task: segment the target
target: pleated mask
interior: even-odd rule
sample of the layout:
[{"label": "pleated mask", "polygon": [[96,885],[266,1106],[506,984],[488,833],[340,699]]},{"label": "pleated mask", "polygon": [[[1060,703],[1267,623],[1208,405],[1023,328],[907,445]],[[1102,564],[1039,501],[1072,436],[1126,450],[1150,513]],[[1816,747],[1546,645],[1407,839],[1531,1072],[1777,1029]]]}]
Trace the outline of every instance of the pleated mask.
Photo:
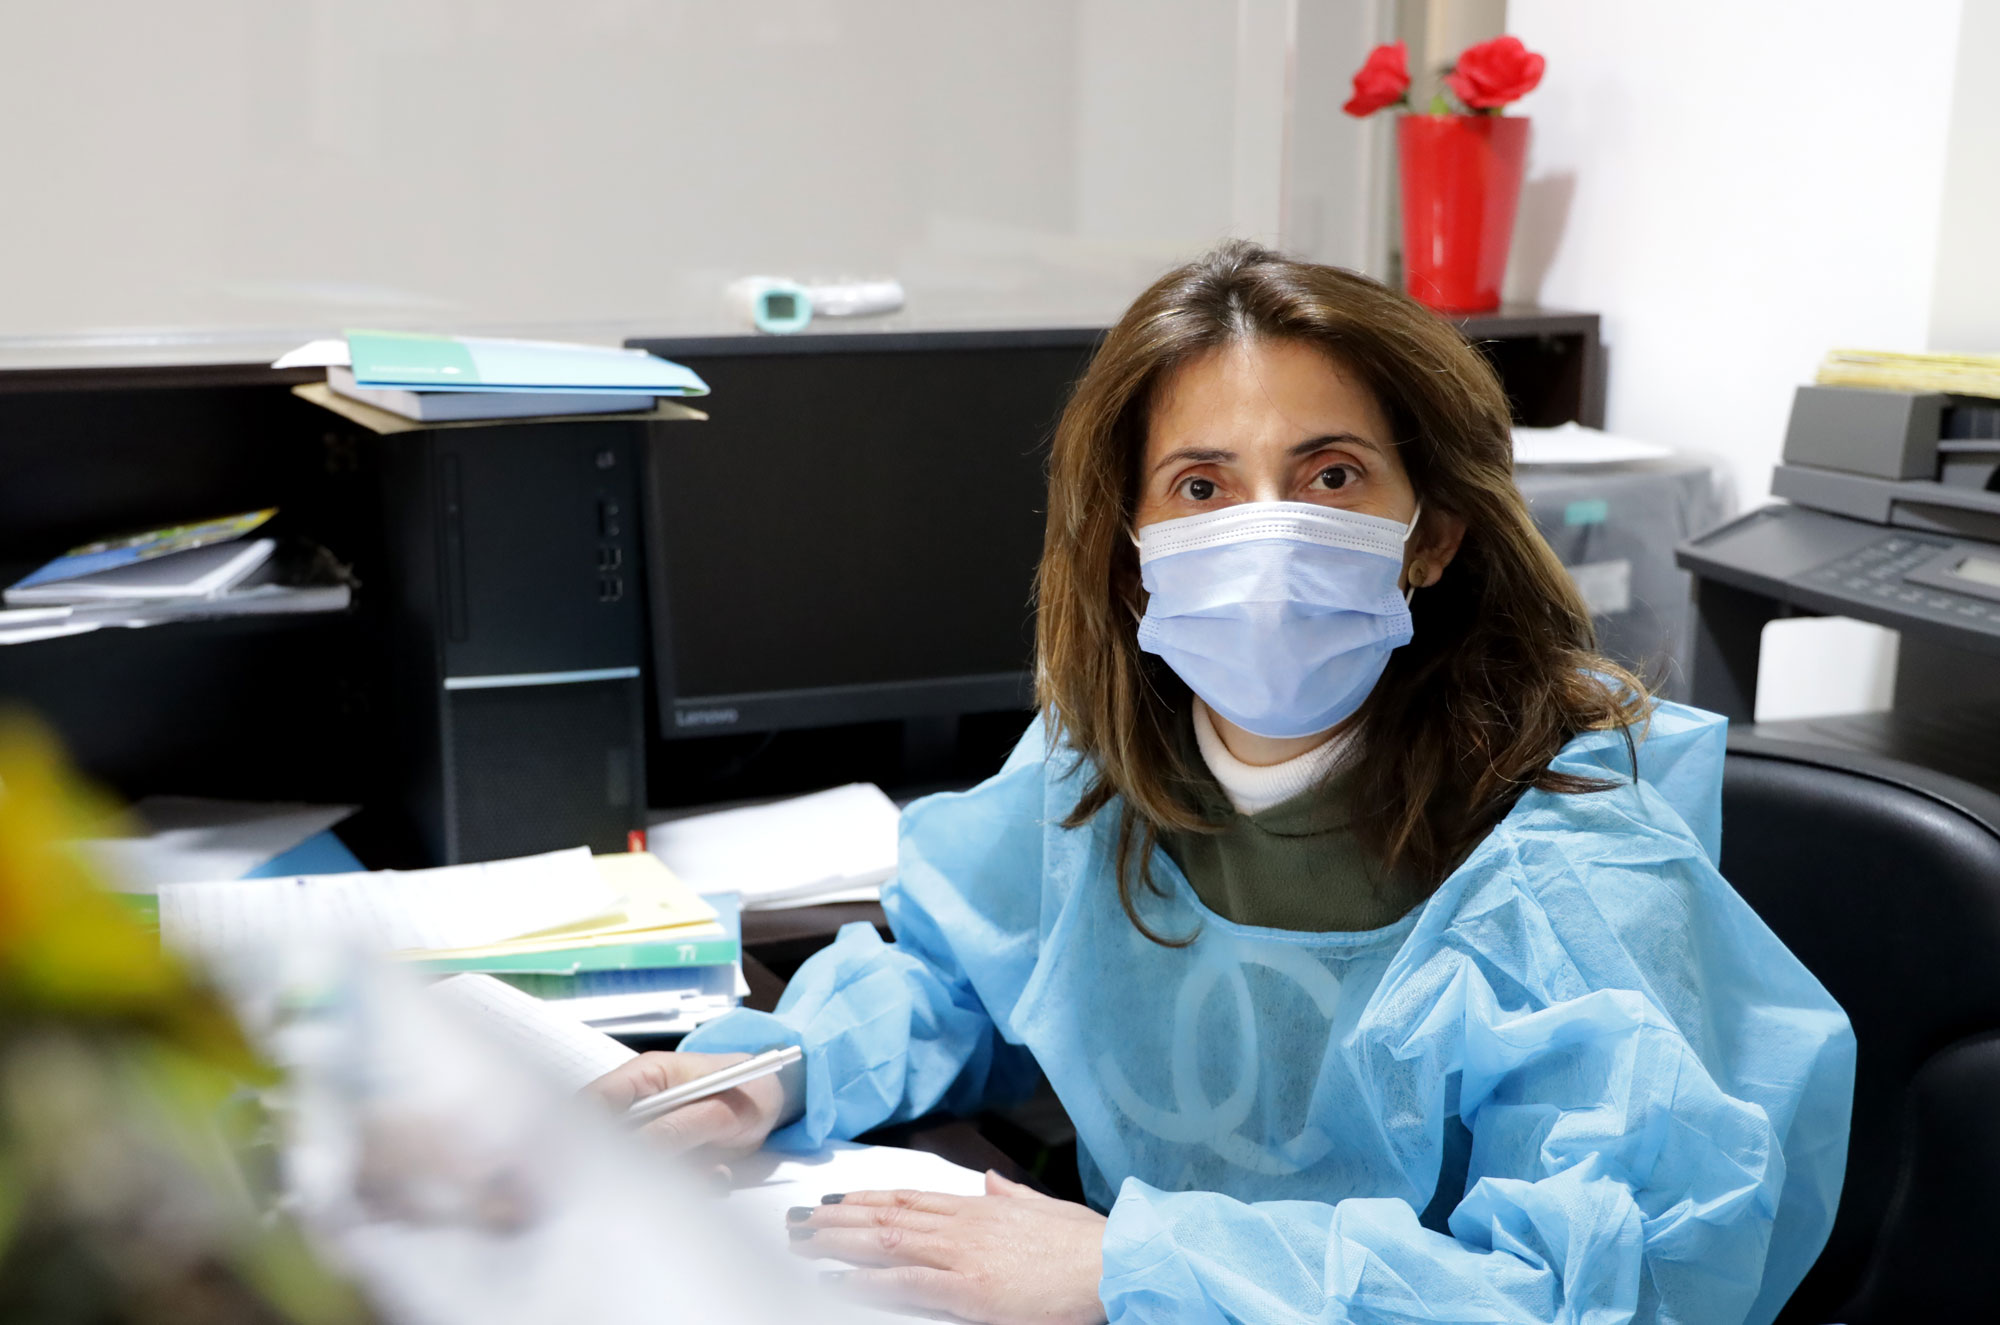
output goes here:
[{"label": "pleated mask", "polygon": [[1161,657],[1212,710],[1249,732],[1274,739],[1303,736],[1328,730],[1356,712],[1380,678],[1391,652],[1413,638],[1408,602],[1398,587],[1405,544],[1415,524],[1301,502],[1254,502],[1147,525],[1135,536],[1148,603],[1136,633],[1140,647]]}]

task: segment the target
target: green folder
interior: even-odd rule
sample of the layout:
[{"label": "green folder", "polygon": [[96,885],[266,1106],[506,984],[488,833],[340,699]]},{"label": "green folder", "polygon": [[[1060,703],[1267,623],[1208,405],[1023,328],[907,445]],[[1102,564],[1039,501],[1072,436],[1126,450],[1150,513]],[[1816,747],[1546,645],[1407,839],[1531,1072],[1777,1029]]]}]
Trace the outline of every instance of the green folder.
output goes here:
[{"label": "green folder", "polygon": [[453,958],[412,958],[411,964],[425,971],[444,973],[476,971],[497,974],[576,974],[589,971],[669,968],[732,964],[740,959],[740,940],[727,935],[684,941],[645,942],[554,950],[514,955]]}]

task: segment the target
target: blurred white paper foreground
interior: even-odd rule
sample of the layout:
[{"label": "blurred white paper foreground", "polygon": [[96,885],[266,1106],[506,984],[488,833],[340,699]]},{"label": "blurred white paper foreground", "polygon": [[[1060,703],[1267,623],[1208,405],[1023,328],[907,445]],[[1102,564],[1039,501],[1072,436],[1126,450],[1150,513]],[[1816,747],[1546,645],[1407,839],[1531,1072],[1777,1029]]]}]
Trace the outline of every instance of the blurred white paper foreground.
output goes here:
[{"label": "blurred white paper foreground", "polygon": [[[281,1196],[323,1256],[354,1278],[384,1321],[404,1325],[612,1325],[668,1322],[737,1325],[841,1325],[862,1319],[703,1181],[595,1103],[556,1085],[546,1071],[547,1046],[523,1042],[518,1008],[501,1017],[452,997],[426,997],[414,971],[325,944],[245,956],[221,968],[266,1049],[287,1074],[271,1098],[281,1127]],[[573,1081],[596,1067],[577,1063]]]},{"label": "blurred white paper foreground", "polygon": [[[814,1205],[831,1192],[912,1189],[970,1196],[984,1193],[984,1175],[925,1152],[834,1140],[812,1155],[789,1155],[768,1151],[730,1161],[733,1183],[726,1205],[766,1255],[803,1266],[809,1264],[790,1250],[788,1208]],[[461,1017],[502,1053],[565,1092],[573,1092],[635,1056],[632,1050],[599,1031],[569,1020],[528,994],[483,974],[459,974],[429,986],[424,993]],[[856,1304],[854,1309],[872,1318],[905,1318]],[[842,1268],[842,1261],[811,1261],[810,1269]]]}]

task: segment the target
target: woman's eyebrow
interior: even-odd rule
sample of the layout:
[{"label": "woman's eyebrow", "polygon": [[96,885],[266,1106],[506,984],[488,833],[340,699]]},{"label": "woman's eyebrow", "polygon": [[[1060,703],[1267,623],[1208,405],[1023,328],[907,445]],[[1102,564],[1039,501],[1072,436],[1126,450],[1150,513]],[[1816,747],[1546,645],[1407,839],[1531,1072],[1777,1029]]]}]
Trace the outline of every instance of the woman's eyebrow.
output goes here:
[{"label": "woman's eyebrow", "polygon": [[1295,458],[1307,456],[1332,445],[1347,445],[1359,447],[1382,455],[1384,449],[1378,444],[1362,436],[1348,432],[1343,432],[1316,437],[1296,444],[1289,449],[1289,455]]},{"label": "woman's eyebrow", "polygon": [[1218,448],[1184,447],[1170,452],[1161,458],[1153,467],[1153,473],[1177,463],[1226,463],[1237,459],[1237,452]]}]

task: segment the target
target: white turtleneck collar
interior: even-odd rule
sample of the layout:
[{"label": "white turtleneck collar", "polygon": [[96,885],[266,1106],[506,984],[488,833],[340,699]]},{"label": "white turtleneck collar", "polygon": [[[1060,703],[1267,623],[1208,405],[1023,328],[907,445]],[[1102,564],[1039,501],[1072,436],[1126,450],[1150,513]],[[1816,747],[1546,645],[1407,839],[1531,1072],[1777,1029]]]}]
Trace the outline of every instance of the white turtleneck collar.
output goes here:
[{"label": "white turtleneck collar", "polygon": [[1331,736],[1319,746],[1278,764],[1266,766],[1247,765],[1231,754],[1217,731],[1207,706],[1197,696],[1193,702],[1193,722],[1198,748],[1208,768],[1237,812],[1247,816],[1262,812],[1295,797],[1322,781],[1342,758],[1349,743],[1339,735]]}]

